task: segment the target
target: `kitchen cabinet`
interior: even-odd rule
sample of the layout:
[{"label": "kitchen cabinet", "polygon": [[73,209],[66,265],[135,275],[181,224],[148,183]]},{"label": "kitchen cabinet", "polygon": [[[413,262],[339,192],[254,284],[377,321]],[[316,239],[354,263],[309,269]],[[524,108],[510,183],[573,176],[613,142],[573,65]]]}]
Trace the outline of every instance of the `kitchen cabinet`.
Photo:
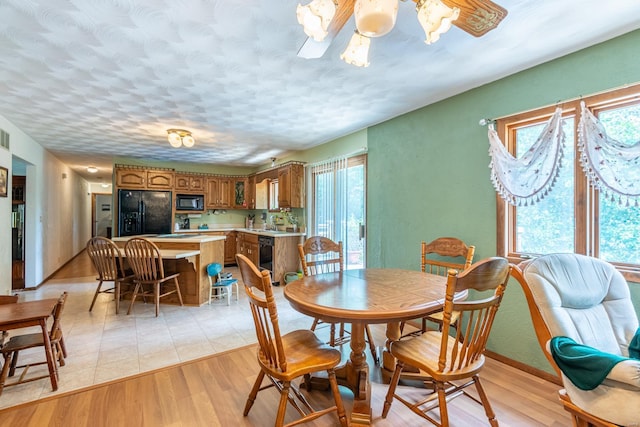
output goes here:
[{"label": "kitchen cabinet", "polygon": [[254,265],[259,266],[259,254],[258,235],[250,233],[238,232],[237,234],[236,247],[236,251],[241,254],[247,257]]},{"label": "kitchen cabinet", "polygon": [[236,251],[236,247],[237,231],[228,231],[224,233],[226,237],[224,249],[224,259],[225,265],[236,264],[236,258],[235,260]]},{"label": "kitchen cabinet", "polygon": [[245,192],[245,197],[247,201],[247,209],[256,209],[255,188],[256,182],[255,175],[253,175],[247,178],[247,186]]},{"label": "kitchen cabinet", "polygon": [[175,173],[171,171],[157,170],[133,169],[116,169],[116,186],[121,189],[156,189],[173,190]]},{"label": "kitchen cabinet", "polygon": [[303,166],[299,164],[292,164],[278,168],[278,208],[302,208],[304,203],[303,198],[303,181],[304,173]]},{"label": "kitchen cabinet", "polygon": [[177,192],[182,192],[204,194],[205,190],[205,177],[200,175],[182,174],[176,174],[174,187]]},{"label": "kitchen cabinet", "polygon": [[221,177],[209,177],[207,180],[206,203],[207,208],[214,209],[227,209],[231,208],[231,178]]},{"label": "kitchen cabinet", "polygon": [[247,194],[248,184],[248,178],[233,178],[232,185],[232,208],[240,209],[244,209],[248,208]]}]

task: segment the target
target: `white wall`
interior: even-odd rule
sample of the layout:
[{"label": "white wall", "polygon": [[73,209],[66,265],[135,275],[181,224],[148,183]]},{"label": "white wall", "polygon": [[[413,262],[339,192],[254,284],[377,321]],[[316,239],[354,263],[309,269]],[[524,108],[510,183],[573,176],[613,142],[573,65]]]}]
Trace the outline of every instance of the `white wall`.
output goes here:
[{"label": "white wall", "polygon": [[[26,265],[25,282],[26,287],[38,286],[48,277],[83,249],[91,235],[91,200],[88,182],[74,172],[30,137],[0,115],[0,128],[10,133],[10,152],[0,148],[0,165],[9,168],[9,177],[12,173],[12,156],[16,156],[28,163],[27,172],[25,234]],[[10,225],[11,197],[4,199],[0,197],[0,242],[8,242],[0,245],[0,277],[8,279],[0,281],[0,294],[7,294],[11,292],[11,230]]]}]

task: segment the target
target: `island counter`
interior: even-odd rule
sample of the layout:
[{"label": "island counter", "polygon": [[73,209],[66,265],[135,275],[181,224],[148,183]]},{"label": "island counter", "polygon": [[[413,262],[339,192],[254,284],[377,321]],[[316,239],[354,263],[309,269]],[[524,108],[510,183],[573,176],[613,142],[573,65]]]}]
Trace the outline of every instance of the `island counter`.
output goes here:
[{"label": "island counter", "polygon": [[[113,241],[120,247],[124,248],[126,241],[132,237],[144,237],[156,244],[159,249],[188,250],[198,251],[198,253],[190,257],[179,259],[163,259],[165,274],[180,273],[179,282],[184,304],[198,306],[208,302],[209,292],[209,282],[206,270],[206,266],[211,262],[224,263],[224,246],[225,236],[211,235],[197,235],[188,234],[144,235],[136,236],[114,237]],[[174,294],[167,297],[165,302],[178,303],[177,296]]]}]

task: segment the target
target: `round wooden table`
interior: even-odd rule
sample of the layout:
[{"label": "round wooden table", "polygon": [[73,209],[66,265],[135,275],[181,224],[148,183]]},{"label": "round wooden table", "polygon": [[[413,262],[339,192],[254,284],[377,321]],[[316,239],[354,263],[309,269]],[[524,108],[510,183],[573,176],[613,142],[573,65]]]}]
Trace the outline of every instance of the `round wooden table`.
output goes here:
[{"label": "round wooden table", "polygon": [[[446,284],[446,277],[411,270],[395,269],[362,269],[308,276],[285,285],[284,296],[297,311],[326,321],[351,323],[350,358],[345,365],[336,370],[339,383],[351,389],[354,394],[354,404],[350,422],[359,425],[371,425],[371,408],[370,404],[371,392],[369,369],[366,358],[364,329],[366,324],[387,323],[387,340],[383,354],[383,366],[393,372],[395,362],[388,351],[390,342],[400,338],[399,321],[422,317],[439,310],[443,307]],[[466,299],[466,291],[456,295],[454,299]]]}]

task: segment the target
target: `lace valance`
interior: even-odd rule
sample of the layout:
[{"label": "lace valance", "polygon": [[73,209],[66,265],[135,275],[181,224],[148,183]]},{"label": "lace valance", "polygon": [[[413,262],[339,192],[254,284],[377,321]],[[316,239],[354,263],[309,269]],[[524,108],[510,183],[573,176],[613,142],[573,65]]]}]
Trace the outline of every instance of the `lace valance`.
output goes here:
[{"label": "lace valance", "polygon": [[584,171],[591,185],[604,193],[606,197],[628,205],[633,200],[637,206],[640,198],[640,141],[629,145],[608,137],[604,128],[600,122],[582,102],[581,107],[581,116],[578,128],[578,148],[580,152],[580,160]]},{"label": "lace valance", "polygon": [[507,202],[513,205],[519,206],[532,204],[539,201],[545,197],[555,183],[561,163],[565,137],[562,127],[562,110],[558,107],[545,126],[542,132],[530,149],[520,158],[513,157],[500,140],[496,131],[491,125],[488,132],[490,145],[489,152],[491,159],[490,165],[492,182],[499,195]]}]

